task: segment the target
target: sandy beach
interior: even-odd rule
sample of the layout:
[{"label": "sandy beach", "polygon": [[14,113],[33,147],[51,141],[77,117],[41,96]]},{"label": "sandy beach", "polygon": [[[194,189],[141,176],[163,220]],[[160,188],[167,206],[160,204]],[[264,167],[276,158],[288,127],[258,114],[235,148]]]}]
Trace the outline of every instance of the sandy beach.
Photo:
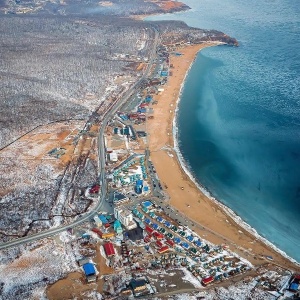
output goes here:
[{"label": "sandy beach", "polygon": [[218,205],[202,193],[192,180],[186,175],[179,162],[175,151],[172,131],[173,121],[175,114],[176,105],[180,92],[180,88],[191,65],[197,54],[200,50],[214,44],[203,44],[184,47],[178,50],[184,55],[180,56],[170,56],[170,62],[174,67],[172,70],[173,75],[169,77],[168,83],[164,87],[164,91],[153,98],[159,102],[154,107],[154,120],[148,120],[149,146],[151,153],[151,158],[163,186],[164,190],[169,196],[169,204],[192,220],[196,226],[192,228],[202,237],[216,244],[227,244],[230,249],[247,259],[256,266],[270,261],[260,258],[263,255],[273,256],[273,262],[284,267],[296,270],[300,270],[297,266],[270,247],[265,244],[240,226]]}]

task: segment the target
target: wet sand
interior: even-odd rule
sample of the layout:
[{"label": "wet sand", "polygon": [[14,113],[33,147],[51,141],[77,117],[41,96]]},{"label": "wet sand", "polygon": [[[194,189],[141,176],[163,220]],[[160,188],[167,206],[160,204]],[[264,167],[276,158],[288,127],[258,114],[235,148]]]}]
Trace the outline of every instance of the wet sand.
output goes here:
[{"label": "wet sand", "polygon": [[149,137],[149,148],[151,152],[151,159],[155,167],[165,192],[167,192],[170,205],[174,207],[189,218],[195,223],[194,230],[204,238],[214,243],[221,244],[227,244],[229,248],[250,261],[255,265],[265,263],[266,259],[259,259],[261,255],[273,256],[273,262],[287,268],[300,269],[300,268],[242,228],[236,223],[215,203],[203,194],[183,170],[178,160],[174,148],[174,143],[172,133],[172,128],[176,103],[179,96],[181,86],[188,70],[199,50],[209,46],[214,46],[211,44],[202,44],[185,47],[177,50],[183,54],[182,56],[170,56],[170,62],[175,67],[171,70],[173,75],[169,77],[168,83],[164,86],[164,90],[160,95],[154,96],[154,100],[158,100],[158,104],[153,105],[154,111],[154,119],[147,122]]}]

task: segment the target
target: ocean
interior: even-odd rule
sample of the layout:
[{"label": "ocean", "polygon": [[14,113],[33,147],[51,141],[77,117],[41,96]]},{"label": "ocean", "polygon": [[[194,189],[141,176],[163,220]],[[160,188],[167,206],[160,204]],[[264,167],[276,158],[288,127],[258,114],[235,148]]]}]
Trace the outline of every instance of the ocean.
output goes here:
[{"label": "ocean", "polygon": [[185,12],[149,17],[148,20],[181,20],[194,27],[219,30],[239,40],[240,47],[219,46],[205,49],[199,53],[187,77],[182,93],[177,117],[179,149],[190,171],[200,184],[217,199],[230,208],[261,235],[300,263],[300,109],[300,8],[299,1],[287,0],[266,0],[262,1],[230,0],[184,0],[192,9]]}]

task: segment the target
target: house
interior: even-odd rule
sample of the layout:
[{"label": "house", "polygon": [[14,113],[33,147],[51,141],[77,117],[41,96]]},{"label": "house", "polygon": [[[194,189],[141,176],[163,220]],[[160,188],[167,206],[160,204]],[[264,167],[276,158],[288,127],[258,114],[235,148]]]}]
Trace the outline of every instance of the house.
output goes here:
[{"label": "house", "polygon": [[98,194],[100,189],[100,186],[97,184],[95,184],[89,191],[90,194]]},{"label": "house", "polygon": [[97,215],[95,216],[93,217],[95,218],[93,218],[97,226],[97,227],[101,227],[102,226],[102,222]]},{"label": "house", "polygon": [[90,263],[85,263],[83,266],[84,274],[85,272],[86,279],[88,282],[92,282],[96,281],[96,272],[95,268],[93,264],[89,262]]},{"label": "house", "polygon": [[167,243],[170,247],[174,247],[175,243],[171,240],[169,239],[166,241],[166,245]]},{"label": "house", "polygon": [[156,241],[156,247],[161,248],[163,247],[163,243],[160,241]]},{"label": "house", "polygon": [[158,251],[159,254],[165,253],[165,252],[169,251],[169,247],[165,245],[166,246],[161,247]]},{"label": "house", "polygon": [[160,233],[156,232],[154,232],[153,235],[156,240],[160,240],[164,238],[164,235]]},{"label": "house", "polygon": [[153,235],[152,234],[154,231],[151,227],[147,226],[146,225],[145,230],[149,235]]},{"label": "house", "polygon": [[115,255],[115,250],[113,244],[110,242],[108,242],[103,245],[105,253],[107,257],[110,257]]},{"label": "house", "polygon": [[110,161],[115,162],[119,161],[118,160],[118,156],[117,153],[113,152],[111,153],[109,153],[109,157]]},{"label": "house", "polygon": [[151,239],[152,238],[147,235],[144,239],[145,244],[146,243],[149,243]]},{"label": "house", "polygon": [[95,275],[96,273],[96,271],[94,265],[92,263],[88,262],[89,263],[85,263],[83,266],[84,271],[86,276]]},{"label": "house", "polygon": [[201,282],[203,286],[206,286],[214,281],[214,280],[213,276],[210,276],[206,278],[203,278]]}]

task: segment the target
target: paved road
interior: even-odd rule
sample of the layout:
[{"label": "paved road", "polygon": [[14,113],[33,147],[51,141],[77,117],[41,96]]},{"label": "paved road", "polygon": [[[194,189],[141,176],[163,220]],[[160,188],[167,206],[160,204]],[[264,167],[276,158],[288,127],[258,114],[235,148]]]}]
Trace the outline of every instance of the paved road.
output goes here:
[{"label": "paved road", "polygon": [[134,92],[138,87],[141,81],[145,79],[149,74],[156,55],[156,50],[159,39],[159,35],[157,30],[153,27],[154,33],[154,38],[153,45],[148,65],[144,73],[141,77],[123,96],[119,101],[114,104],[110,111],[107,112],[104,118],[99,131],[98,143],[99,147],[98,152],[99,156],[99,160],[98,164],[99,168],[99,182],[101,186],[101,191],[97,205],[88,213],[82,216],[82,217],[67,225],[56,227],[58,228],[52,228],[46,231],[20,238],[4,243],[0,243],[0,250],[20,245],[24,243],[32,242],[40,239],[49,237],[64,231],[69,228],[74,227],[80,225],[89,220],[101,209],[105,201],[107,186],[106,178],[105,165],[106,160],[105,157],[104,136],[104,132],[108,122],[125,102],[128,101]]}]

